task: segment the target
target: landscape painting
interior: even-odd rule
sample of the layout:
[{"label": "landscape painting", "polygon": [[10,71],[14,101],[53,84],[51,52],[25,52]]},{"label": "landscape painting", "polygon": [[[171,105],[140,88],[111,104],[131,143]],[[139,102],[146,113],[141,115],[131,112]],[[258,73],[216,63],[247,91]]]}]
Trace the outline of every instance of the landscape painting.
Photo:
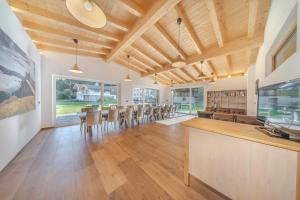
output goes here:
[{"label": "landscape painting", "polygon": [[0,120],[6,118],[35,109],[35,64],[17,44],[0,28]]}]

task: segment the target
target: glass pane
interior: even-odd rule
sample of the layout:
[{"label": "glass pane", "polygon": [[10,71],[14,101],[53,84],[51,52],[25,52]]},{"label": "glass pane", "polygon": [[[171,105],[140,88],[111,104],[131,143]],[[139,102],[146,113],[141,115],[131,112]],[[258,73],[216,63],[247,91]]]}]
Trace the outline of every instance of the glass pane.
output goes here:
[{"label": "glass pane", "polygon": [[104,84],[104,91],[103,96],[104,94],[103,105],[106,106],[117,105],[118,103],[118,86],[113,84]]},{"label": "glass pane", "polygon": [[204,93],[203,88],[192,88],[191,91],[191,100],[192,110],[191,110],[193,114],[200,110],[204,110],[203,99],[204,99],[203,94]]},{"label": "glass pane", "polygon": [[141,88],[133,88],[133,100],[134,104],[141,104],[143,103],[142,96],[143,89]]},{"label": "glass pane", "polygon": [[173,90],[173,104],[177,106],[177,111],[183,113],[189,113],[190,111],[190,88],[185,88],[181,89],[177,89]]},{"label": "glass pane", "polygon": [[147,103],[152,104],[150,105],[156,106],[158,102],[158,95],[159,93],[157,89],[153,89],[145,88],[144,91],[144,102]]},{"label": "glass pane", "polygon": [[258,118],[262,120],[267,120],[271,122],[287,128],[300,130],[300,80],[293,81],[287,82],[265,87],[259,89],[258,114]]},{"label": "glass pane", "polygon": [[274,58],[274,69],[275,69],[291,56],[293,54],[296,52],[297,40],[297,31],[295,30],[288,38],[281,47],[275,55]]},{"label": "glass pane", "polygon": [[58,116],[74,114],[81,111],[81,107],[82,108],[86,106],[99,105],[101,101],[100,102],[101,96],[101,83],[89,81],[75,80],[74,79],[58,78],[56,81],[56,115]]}]

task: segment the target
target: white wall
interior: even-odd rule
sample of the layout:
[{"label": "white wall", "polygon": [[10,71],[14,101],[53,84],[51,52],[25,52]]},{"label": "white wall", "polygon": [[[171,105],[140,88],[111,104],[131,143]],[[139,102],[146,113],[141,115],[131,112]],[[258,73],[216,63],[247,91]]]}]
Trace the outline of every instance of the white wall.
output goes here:
[{"label": "white wall", "polygon": [[[267,21],[264,36],[264,42],[259,51],[257,59],[256,64],[252,66],[249,70],[248,81],[248,89],[249,89],[248,93],[255,94],[255,80],[259,78],[259,87],[268,85],[293,79],[300,77],[300,50],[299,52],[300,44],[300,30],[298,25],[297,27],[297,52],[282,64],[273,73],[268,73],[270,70],[270,61],[272,52],[277,48],[275,47],[281,44],[282,38],[286,38],[287,35],[290,28],[294,26],[297,20],[298,24],[300,21],[300,0],[290,0],[286,1],[280,0],[273,0],[272,3]],[[250,115],[256,115],[257,103],[257,95],[248,95],[248,110]]]},{"label": "white wall", "polygon": [[112,83],[121,84],[121,104],[123,105],[132,104],[132,93],[133,87],[146,87],[155,88],[160,90],[160,103],[165,103],[168,98],[165,91],[168,89],[159,85],[154,85],[152,79],[146,78],[141,78],[140,75],[130,70],[130,75],[133,80],[132,82],[124,82],[123,80],[127,73],[127,69],[124,67],[114,63],[106,63],[100,59],[96,58],[81,56],[78,57],[78,63],[84,73],[80,74],[75,74],[68,71],[69,68],[74,65],[75,60],[75,56],[66,54],[49,52],[44,51],[42,54],[42,123],[42,127],[50,127],[54,126],[55,112],[55,97],[52,89],[53,83],[52,79],[53,75],[58,75],[78,78],[105,82]]},{"label": "white wall", "polygon": [[13,39],[16,44],[35,62],[36,70],[36,109],[32,111],[1,120],[0,123],[0,171],[7,165],[9,161],[15,157],[18,152],[22,149],[41,128],[41,105],[37,102],[40,102],[40,87],[41,83],[40,74],[40,57],[38,52],[33,44],[31,40],[13,13],[5,0],[0,0],[0,27],[9,37]]}]

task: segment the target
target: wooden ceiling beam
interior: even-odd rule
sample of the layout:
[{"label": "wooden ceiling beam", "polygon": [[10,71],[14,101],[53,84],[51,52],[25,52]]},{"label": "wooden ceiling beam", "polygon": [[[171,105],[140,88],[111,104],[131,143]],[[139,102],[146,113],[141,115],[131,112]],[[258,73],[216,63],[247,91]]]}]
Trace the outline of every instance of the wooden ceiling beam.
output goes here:
[{"label": "wooden ceiling beam", "polygon": [[180,48],[176,42],[163,27],[158,23],[156,23],[155,26],[157,29],[168,43],[180,54],[183,59],[186,59],[187,57],[186,53]]},{"label": "wooden ceiling beam", "polygon": [[161,73],[168,77],[172,80],[175,82],[173,83],[179,84],[184,83],[182,81],[178,79],[179,78],[175,76],[169,72],[164,72],[166,73]]},{"label": "wooden ceiling beam", "polygon": [[209,60],[205,62],[206,66],[210,69],[211,69],[212,73],[213,71],[213,76],[217,77],[218,76],[217,72],[215,68],[210,60]]},{"label": "wooden ceiling beam", "polygon": [[155,50],[156,54],[157,53],[165,59],[168,63],[172,63],[172,58],[164,52],[161,48],[148,38],[144,36],[141,36],[141,37],[151,48]]},{"label": "wooden ceiling beam", "polygon": [[21,0],[9,0],[9,3],[11,7],[15,12],[33,15],[47,19],[70,26],[78,28],[85,31],[89,31],[94,33],[100,36],[100,37],[114,41],[120,41],[120,36],[116,35],[116,34],[99,29],[92,28],[83,24],[76,20],[72,18],[67,17],[58,13],[53,12],[43,8],[28,3]]},{"label": "wooden ceiling beam", "polygon": [[226,42],[223,48],[215,47],[210,48],[205,51],[202,55],[197,55],[189,57],[185,62],[189,65],[194,64],[203,60],[210,60],[221,56],[230,55],[249,49],[251,49],[259,47],[263,42],[263,33],[259,33],[256,37],[250,39],[247,37],[238,38],[231,41]]},{"label": "wooden ceiling beam", "polygon": [[114,60],[114,62],[126,68],[128,68],[128,69],[138,73],[139,74],[142,72],[137,69],[133,67],[128,65],[127,63],[122,60],[118,58]]},{"label": "wooden ceiling beam", "polygon": [[248,20],[248,37],[250,38],[254,37],[256,28],[256,23],[258,11],[258,1],[260,0],[248,0],[249,11]]},{"label": "wooden ceiling beam", "polygon": [[[61,47],[67,47],[75,49],[75,45],[74,45],[73,41],[70,40],[69,42],[63,40],[46,37],[42,35],[32,31],[28,30],[27,32],[33,41],[40,44],[49,45],[53,45]],[[109,53],[107,50],[99,48],[94,48],[96,47],[86,45],[81,43],[78,44],[78,49],[95,53],[97,53],[105,55]]]},{"label": "wooden ceiling beam", "polygon": [[133,44],[131,46],[132,50],[133,49],[139,54],[149,61],[155,65],[159,67],[162,67],[162,64],[156,59],[152,57],[152,56],[145,52],[140,48],[137,45]]},{"label": "wooden ceiling beam", "polygon": [[122,31],[127,32],[129,31],[130,27],[128,24],[120,19],[117,18],[113,16],[108,13],[105,13],[107,19],[107,23],[114,27],[115,28],[116,28]]},{"label": "wooden ceiling beam", "polygon": [[217,10],[216,0],[205,0],[206,6],[207,6],[210,18],[210,20],[212,24],[217,40],[219,47],[223,47],[224,45],[224,36],[223,29],[224,25],[222,21],[222,18],[220,14]]},{"label": "wooden ceiling beam", "polygon": [[[156,81],[161,84],[164,85],[168,85],[170,84],[166,82],[158,77],[156,77]],[[149,77],[155,81],[155,76],[154,75],[152,76]]]},{"label": "wooden ceiling beam", "polygon": [[[63,53],[74,55],[76,55],[76,50],[74,49],[69,49],[57,47],[49,45],[47,45],[35,43],[38,49],[43,51],[47,51]],[[92,57],[100,58],[105,59],[105,55],[103,55],[95,53],[84,51],[78,50],[77,53],[77,55]]]},{"label": "wooden ceiling beam", "polygon": [[111,52],[108,56],[107,59],[108,62],[113,60],[119,54],[135,41],[135,40],[141,36],[151,27],[162,17],[181,0],[156,0],[151,7],[146,13],[143,17],[138,20],[137,21],[131,29],[123,38]]},{"label": "wooden ceiling beam", "polygon": [[171,72],[174,76],[178,77],[182,82],[183,80],[183,83],[189,83],[189,81],[187,80],[182,76],[175,71],[170,71],[170,74]]},{"label": "wooden ceiling beam", "polygon": [[132,54],[130,54],[130,58],[141,65],[149,70],[150,68],[150,70],[154,70],[154,68],[147,64],[143,62],[135,56]]},{"label": "wooden ceiling beam", "polygon": [[119,0],[119,1],[121,4],[122,5],[132,14],[138,17],[144,16],[145,12],[137,3],[132,0]]},{"label": "wooden ceiling beam", "polygon": [[198,75],[202,72],[201,71],[197,66],[198,65],[193,64],[192,66],[195,71],[196,71]]},{"label": "wooden ceiling beam", "polygon": [[228,75],[231,75],[232,71],[232,63],[230,55],[226,55],[228,56],[225,56],[225,61],[227,68]]},{"label": "wooden ceiling beam", "polygon": [[188,33],[189,33],[190,37],[192,40],[196,50],[198,54],[200,54],[202,53],[204,49],[202,44],[195,31],[192,25],[187,16],[186,12],[185,12],[181,3],[179,3],[175,8],[180,18],[182,18],[182,20],[186,28]]},{"label": "wooden ceiling beam", "polygon": [[157,79],[158,77],[159,79],[164,81],[165,83],[170,84],[171,83],[169,79],[167,79],[164,77],[160,75],[157,75]]},{"label": "wooden ceiling beam", "polygon": [[[257,34],[257,36],[251,39],[247,38],[249,37],[235,39],[226,43],[225,44],[223,48],[215,47],[210,48],[205,51],[202,55],[191,56],[186,59],[187,66],[188,65],[192,65],[197,63],[203,60],[211,60],[218,57],[223,56],[231,55],[241,51],[244,51],[248,49],[251,49],[259,47],[263,42],[263,34],[261,33],[262,34]],[[155,73],[159,73],[170,70],[175,69],[175,68],[170,65],[160,69],[155,70],[145,74],[143,73],[142,75],[143,77],[151,75]]]},{"label": "wooden ceiling beam", "polygon": [[146,72],[146,70],[142,67],[136,65],[132,63],[133,62],[128,63],[128,60],[124,58],[120,57],[117,58],[118,62],[119,60],[119,64],[122,63],[122,65],[123,65],[130,69],[138,72],[139,74],[143,72]]},{"label": "wooden ceiling beam", "polygon": [[49,33],[60,36],[64,36],[70,38],[70,39],[75,38],[79,40],[80,40],[94,44],[96,44],[103,47],[103,48],[112,49],[112,47],[113,45],[106,42],[101,41],[96,39],[71,32],[51,27],[47,25],[38,24],[34,22],[26,21],[28,20],[23,20],[22,23],[24,28],[27,29],[35,31],[37,31]]},{"label": "wooden ceiling beam", "polygon": [[191,73],[188,72],[187,69],[183,68],[179,69],[185,74],[193,81],[194,81],[194,82],[198,80],[193,76],[192,77]]}]

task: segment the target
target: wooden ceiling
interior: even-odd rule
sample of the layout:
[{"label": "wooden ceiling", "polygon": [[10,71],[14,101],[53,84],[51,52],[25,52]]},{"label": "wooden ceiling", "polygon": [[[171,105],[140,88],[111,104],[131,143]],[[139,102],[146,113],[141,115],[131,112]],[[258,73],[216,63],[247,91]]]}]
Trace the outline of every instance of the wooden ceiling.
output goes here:
[{"label": "wooden ceiling", "polygon": [[[137,72],[143,77],[153,77],[157,73],[157,79],[161,84],[170,85],[172,79],[175,84],[199,82],[215,77],[220,78],[243,75],[247,70],[250,64],[255,62],[259,47],[263,42],[263,33],[270,6],[272,0],[145,0],[93,0],[104,10],[108,21],[105,27],[98,29],[91,28],[82,24],[70,15],[63,0],[8,0],[11,7],[36,45],[41,50],[75,54],[74,45],[72,39],[76,37],[79,41],[78,51],[79,55],[98,57],[109,62],[116,62]],[[176,58],[179,53],[188,65],[182,68],[174,68],[170,65]],[[182,18],[180,47],[178,49],[178,26],[176,22],[178,17]],[[206,77],[199,79],[198,74],[203,71]],[[129,63],[126,54],[132,55]],[[199,63],[203,60],[203,66]]]}]

